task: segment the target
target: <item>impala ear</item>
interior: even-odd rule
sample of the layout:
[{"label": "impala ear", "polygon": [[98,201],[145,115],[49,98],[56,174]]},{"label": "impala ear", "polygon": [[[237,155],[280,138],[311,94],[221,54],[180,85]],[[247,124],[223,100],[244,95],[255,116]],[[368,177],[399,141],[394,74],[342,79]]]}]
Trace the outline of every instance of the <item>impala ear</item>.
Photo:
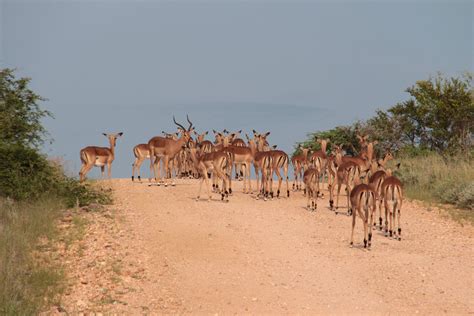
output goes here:
[{"label": "impala ear", "polygon": [[105,133],[101,133],[105,136],[107,137],[109,136]]},{"label": "impala ear", "polygon": [[238,132],[239,134],[242,133],[242,130],[239,130]]},{"label": "impala ear", "polygon": [[252,132],[253,131],[254,136],[257,136],[258,134],[253,128]]},{"label": "impala ear", "polygon": [[277,145],[273,145],[272,148],[275,149],[277,148]]},{"label": "impala ear", "polygon": [[219,134],[218,133],[217,131],[213,129],[213,133],[215,134]]},{"label": "impala ear", "polygon": [[205,135],[208,135],[208,131],[207,132],[206,130]]},{"label": "impala ear", "polygon": [[123,132],[120,132],[117,134],[120,138],[123,134]]},{"label": "impala ear", "polygon": [[270,136],[270,132],[267,132],[265,135],[266,138],[269,134]]}]

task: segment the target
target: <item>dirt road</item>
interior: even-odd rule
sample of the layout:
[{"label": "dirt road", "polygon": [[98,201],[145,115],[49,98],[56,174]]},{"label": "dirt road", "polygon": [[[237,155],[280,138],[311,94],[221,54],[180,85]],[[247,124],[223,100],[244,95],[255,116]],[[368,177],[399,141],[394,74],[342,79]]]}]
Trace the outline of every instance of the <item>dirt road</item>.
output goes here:
[{"label": "dirt road", "polygon": [[143,267],[144,277],[133,281],[139,290],[129,291],[120,298],[127,304],[108,309],[128,312],[228,314],[234,313],[269,314],[339,314],[344,313],[369,314],[433,314],[448,313],[469,314],[474,312],[474,272],[473,227],[468,225],[464,227],[418,204],[406,202],[402,211],[402,241],[385,238],[379,230],[374,234],[372,250],[368,251],[362,248],[362,226],[360,220],[356,224],[355,248],[349,248],[350,218],[344,215],[336,215],[327,208],[327,199],[320,200],[317,212],[309,212],[304,208],[306,201],[301,192],[292,193],[291,197],[264,202],[242,192],[240,183],[234,183],[235,192],[228,203],[222,203],[214,196],[215,201],[194,201],[198,188],[196,180],[178,180],[176,187],[150,187],[146,184],[132,183],[128,178],[110,181],[115,193],[116,208],[123,218],[121,225],[129,232],[116,237],[116,244],[129,250],[127,254]]}]

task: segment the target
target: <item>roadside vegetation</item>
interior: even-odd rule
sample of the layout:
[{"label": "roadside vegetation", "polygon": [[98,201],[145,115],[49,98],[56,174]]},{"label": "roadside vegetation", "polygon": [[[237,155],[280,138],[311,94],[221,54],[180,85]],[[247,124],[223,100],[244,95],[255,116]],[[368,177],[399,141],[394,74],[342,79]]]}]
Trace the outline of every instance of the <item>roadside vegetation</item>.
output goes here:
[{"label": "roadside vegetation", "polygon": [[391,150],[396,160],[389,165],[393,170],[399,162],[401,167],[394,172],[403,181],[405,194],[409,198],[435,203],[451,204],[461,211],[461,217],[474,222],[474,106],[474,90],[472,84],[472,75],[468,73],[458,77],[446,78],[439,74],[435,77],[417,82],[406,90],[410,97],[407,101],[401,102],[385,110],[378,110],[374,116],[366,121],[360,121],[348,126],[340,126],[327,131],[319,131],[308,134],[308,139],[296,145],[295,154],[299,153],[298,145],[318,151],[320,146],[315,139],[322,138],[331,140],[327,150],[331,151],[331,144],[342,145],[348,155],[356,155],[361,150],[356,134],[369,135],[369,140],[378,141],[376,151],[379,158],[385,151]]},{"label": "roadside vegetation", "polygon": [[59,264],[48,256],[48,249],[52,248],[56,239],[61,237],[56,224],[65,213],[65,209],[77,206],[84,206],[92,203],[107,204],[111,202],[110,191],[88,184],[82,185],[75,179],[66,176],[61,165],[48,159],[38,148],[49,138],[41,122],[45,118],[52,117],[51,113],[40,108],[39,103],[45,100],[28,88],[30,79],[24,78],[16,79],[12,69],[2,69],[0,73],[0,314],[25,315],[38,313],[57,301],[65,284],[65,277]]}]

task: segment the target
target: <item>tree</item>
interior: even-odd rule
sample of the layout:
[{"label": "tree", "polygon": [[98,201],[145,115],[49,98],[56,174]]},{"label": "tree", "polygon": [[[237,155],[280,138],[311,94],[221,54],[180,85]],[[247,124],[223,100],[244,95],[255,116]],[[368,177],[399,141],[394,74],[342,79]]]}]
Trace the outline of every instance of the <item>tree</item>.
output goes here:
[{"label": "tree", "polygon": [[474,105],[472,95],[472,75],[468,74],[458,78],[452,78],[446,79],[439,74],[434,78],[427,80],[419,81],[413,86],[406,90],[414,99],[410,107],[403,107],[396,112],[403,116],[407,116],[411,119],[415,120],[417,124],[417,133],[422,143],[426,142],[432,149],[440,153],[453,153],[460,150],[466,154],[471,144],[471,139],[474,132]]},{"label": "tree", "polygon": [[47,133],[41,123],[41,119],[52,116],[49,111],[40,109],[38,102],[46,100],[28,88],[30,78],[25,78],[15,79],[13,69],[4,69],[0,71],[0,143],[36,148],[42,144]]}]

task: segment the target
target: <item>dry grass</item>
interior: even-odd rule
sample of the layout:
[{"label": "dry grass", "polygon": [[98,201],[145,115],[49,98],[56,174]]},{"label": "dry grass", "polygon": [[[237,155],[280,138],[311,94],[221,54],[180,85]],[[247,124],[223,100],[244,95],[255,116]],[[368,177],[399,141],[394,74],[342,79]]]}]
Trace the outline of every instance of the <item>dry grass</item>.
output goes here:
[{"label": "dry grass", "polygon": [[401,179],[404,184],[404,190],[407,197],[432,203],[440,203],[451,204],[456,207],[450,211],[456,218],[468,220],[474,223],[474,164],[465,159],[457,158],[453,158],[446,163],[440,156],[434,154],[430,154],[422,156],[398,159],[395,161],[401,163],[400,169],[396,173]]},{"label": "dry grass", "polygon": [[[56,220],[60,215],[60,208],[62,204],[56,200],[40,200],[33,205],[25,203],[15,203],[5,200],[0,200],[0,314],[28,315],[37,313],[44,307],[55,302],[58,298],[64,286],[64,276],[60,267],[47,257],[44,250],[49,248],[47,241],[54,239],[57,235],[55,224]],[[35,252],[41,254],[40,258],[35,257]]]}]

